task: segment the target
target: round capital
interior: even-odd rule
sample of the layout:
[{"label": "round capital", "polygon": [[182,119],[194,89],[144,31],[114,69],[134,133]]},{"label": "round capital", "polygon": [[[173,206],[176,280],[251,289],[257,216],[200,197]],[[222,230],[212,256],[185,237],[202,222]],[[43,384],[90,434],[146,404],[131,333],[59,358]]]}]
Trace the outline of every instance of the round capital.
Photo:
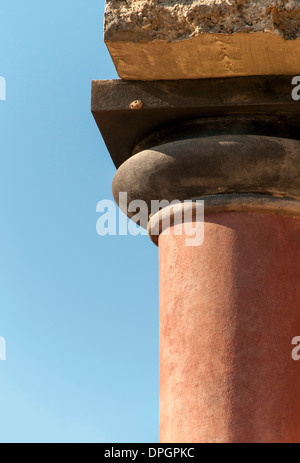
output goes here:
[{"label": "round capital", "polygon": [[[144,200],[151,212],[151,201],[181,201],[206,196],[233,195],[264,195],[272,197],[300,200],[300,141],[275,137],[251,135],[221,135],[208,137],[184,139],[160,145],[137,153],[120,166],[113,180],[113,192],[115,200],[119,205],[119,192],[127,192],[128,204],[135,200]],[[131,218],[134,213],[123,210]],[[143,223],[142,226],[147,227],[147,223]]]}]

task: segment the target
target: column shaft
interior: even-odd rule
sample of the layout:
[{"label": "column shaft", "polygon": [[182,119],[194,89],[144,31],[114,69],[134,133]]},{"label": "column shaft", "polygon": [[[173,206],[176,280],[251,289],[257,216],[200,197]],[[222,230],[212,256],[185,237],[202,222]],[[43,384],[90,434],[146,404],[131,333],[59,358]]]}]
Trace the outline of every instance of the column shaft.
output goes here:
[{"label": "column shaft", "polygon": [[200,247],[189,247],[185,245],[186,236],[172,236],[159,235],[160,292],[160,441],[174,443],[218,442],[223,443],[280,443],[300,441],[300,365],[291,359],[292,339],[299,334],[300,324],[300,219],[269,214],[240,212],[221,212],[205,216],[205,241]]}]

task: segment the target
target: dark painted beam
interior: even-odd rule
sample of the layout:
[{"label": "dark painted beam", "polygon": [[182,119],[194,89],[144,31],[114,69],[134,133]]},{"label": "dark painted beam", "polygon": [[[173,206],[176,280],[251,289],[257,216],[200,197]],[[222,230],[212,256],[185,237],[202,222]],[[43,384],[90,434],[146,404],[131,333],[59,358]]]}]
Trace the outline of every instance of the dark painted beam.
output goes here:
[{"label": "dark painted beam", "polygon": [[[300,103],[292,99],[292,76],[258,76],[256,77],[243,77],[191,80],[153,81],[131,81],[117,80],[92,82],[92,112],[114,163],[118,167],[136,152],[174,139],[223,134],[258,134],[288,138],[300,139]],[[129,104],[138,99],[142,102],[142,109],[131,109]]]}]

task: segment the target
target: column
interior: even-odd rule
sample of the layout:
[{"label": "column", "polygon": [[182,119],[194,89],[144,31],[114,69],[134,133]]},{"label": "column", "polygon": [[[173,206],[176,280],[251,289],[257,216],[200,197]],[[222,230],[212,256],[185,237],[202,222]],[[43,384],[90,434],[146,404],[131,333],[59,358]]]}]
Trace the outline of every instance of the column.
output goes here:
[{"label": "column", "polygon": [[[135,214],[127,209],[130,201],[143,200],[149,210],[141,219],[140,225],[148,229],[151,240],[159,247],[160,314],[160,442],[168,443],[300,443],[300,367],[292,358],[292,339],[299,334],[300,316],[300,104],[292,99],[292,78],[299,74],[300,50],[300,7],[297,2],[255,0],[251,2],[219,0],[167,1],[151,0],[129,1],[109,0],[106,4],[104,37],[120,78],[114,81],[94,81],[92,87],[92,111],[117,170],[113,182],[113,193],[116,201],[130,219]],[[204,240],[200,246],[187,246],[188,233],[181,233],[170,202],[179,201],[177,208],[183,211],[186,203],[193,209],[199,200],[204,201]],[[162,201],[161,211],[152,212],[153,201]],[[119,193],[127,193],[127,204],[119,204]],[[165,225],[163,218],[170,214],[170,224]],[[199,218],[193,215],[194,226]]]}]

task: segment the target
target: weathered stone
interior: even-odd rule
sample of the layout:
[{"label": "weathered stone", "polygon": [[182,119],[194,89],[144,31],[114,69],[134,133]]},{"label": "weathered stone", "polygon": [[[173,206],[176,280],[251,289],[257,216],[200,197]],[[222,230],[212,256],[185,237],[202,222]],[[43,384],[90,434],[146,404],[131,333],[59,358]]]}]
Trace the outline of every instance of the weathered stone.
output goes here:
[{"label": "weathered stone", "polygon": [[[140,152],[131,157],[119,167],[114,177],[112,189],[115,200],[119,205],[119,192],[127,192],[128,204],[137,199],[145,201],[150,211],[152,200],[162,201],[187,200],[198,197],[214,195],[255,194],[300,200],[300,160],[299,155],[300,141],[262,136],[236,135],[224,135],[209,137],[184,139],[154,147]],[[148,223],[148,216],[144,216],[140,225],[146,228]],[[123,212],[132,217],[135,212],[129,212],[125,204]]]},{"label": "weathered stone", "polygon": [[297,74],[300,70],[300,4],[299,0],[131,0],[107,0],[105,18],[105,39],[120,77],[127,79],[151,80],[156,79],[178,79],[242,75],[262,75]]}]

